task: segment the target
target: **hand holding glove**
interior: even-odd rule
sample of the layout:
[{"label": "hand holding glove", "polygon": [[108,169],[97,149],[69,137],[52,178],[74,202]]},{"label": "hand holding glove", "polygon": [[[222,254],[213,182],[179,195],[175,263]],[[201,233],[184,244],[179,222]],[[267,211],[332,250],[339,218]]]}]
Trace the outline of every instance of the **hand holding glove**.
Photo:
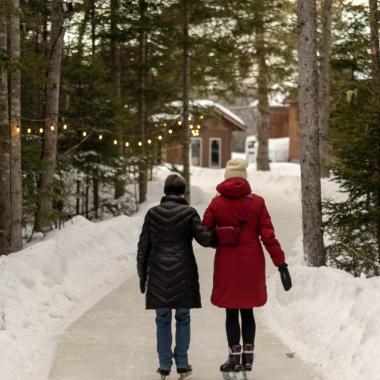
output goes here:
[{"label": "hand holding glove", "polygon": [[278,266],[278,269],[280,273],[282,283],[285,291],[286,291],[290,290],[292,286],[292,282],[288,268],[288,266],[285,262],[284,264]]},{"label": "hand holding glove", "polygon": [[140,278],[140,290],[142,294],[144,294],[146,290],[146,279],[144,278]]}]

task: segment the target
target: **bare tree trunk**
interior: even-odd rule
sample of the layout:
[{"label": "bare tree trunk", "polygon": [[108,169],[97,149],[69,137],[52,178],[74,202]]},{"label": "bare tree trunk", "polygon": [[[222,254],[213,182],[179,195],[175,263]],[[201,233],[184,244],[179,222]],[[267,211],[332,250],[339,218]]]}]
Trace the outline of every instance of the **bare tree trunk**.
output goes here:
[{"label": "bare tree trunk", "polygon": [[317,52],[316,45],[316,0],[298,0],[299,56],[299,82],[300,124],[301,170],[302,209],[303,231],[303,243],[305,256],[309,265],[318,267],[325,265],[326,259],[323,241],[321,202],[320,168],[319,153],[318,108]]},{"label": "bare tree trunk", "polygon": [[[380,176],[380,62],[379,39],[379,17],[378,4],[377,0],[369,0],[370,14],[371,44],[371,65],[372,87],[373,104],[374,116],[373,125],[375,132],[375,140],[377,143],[378,158],[377,165],[377,175]],[[377,237],[378,259],[380,263],[380,216],[378,216],[376,221],[377,229]],[[380,211],[380,187],[377,190],[377,207]]]},{"label": "bare tree trunk", "polygon": [[93,197],[94,215],[95,219],[98,219],[99,215],[99,181],[98,177],[99,175],[98,170],[94,170],[93,175]]},{"label": "bare tree trunk", "polygon": [[148,176],[147,173],[147,160],[146,117],[146,48],[147,36],[145,22],[145,16],[147,5],[145,0],[139,0],[140,24],[139,47],[139,100],[138,107],[139,129],[139,133],[141,137],[141,141],[143,142],[142,149],[142,155],[144,159],[144,163],[140,165],[139,176],[139,202],[141,203],[146,201]]},{"label": "bare tree trunk", "polygon": [[321,172],[322,177],[329,177],[329,171],[327,167],[331,160],[328,147],[328,135],[330,127],[330,92],[331,72],[330,63],[331,59],[332,23],[332,0],[322,0],[321,4],[322,18],[322,32],[320,48],[319,93],[319,122],[320,144]]},{"label": "bare tree trunk", "polygon": [[190,64],[189,41],[189,0],[182,0],[183,44],[183,56],[182,77],[183,85],[182,83],[183,116],[182,127],[183,129],[182,144],[183,175],[186,182],[186,188],[185,199],[190,203],[191,194],[190,193],[190,156],[189,158],[190,141],[189,114],[189,102],[190,80]]},{"label": "bare tree trunk", "polygon": [[81,190],[81,183],[78,179],[76,182],[76,215],[79,215],[81,211],[80,210]]},{"label": "bare tree trunk", "polygon": [[84,5],[84,16],[78,28],[78,43],[77,45],[78,55],[81,59],[83,56],[83,51],[84,45],[83,41],[84,37],[86,31],[89,18],[90,12],[92,9],[92,1],[86,0],[85,0]]},{"label": "bare tree trunk", "polygon": [[19,0],[13,0],[14,11],[10,17],[10,56],[14,66],[10,76],[10,108],[11,140],[11,251],[14,252],[22,249],[22,185],[21,162],[21,81],[20,58],[21,54],[20,47],[20,23],[19,8],[20,4]]},{"label": "bare tree trunk", "polygon": [[257,158],[257,170],[266,171],[270,171],[268,144],[270,123],[269,116],[268,84],[268,69],[266,61],[265,31],[263,9],[264,5],[261,1],[256,10],[255,30],[256,50],[258,69],[258,76],[257,80],[258,86],[258,111],[257,134],[258,145]]},{"label": "bare tree trunk", "polygon": [[47,75],[48,83],[46,93],[46,105],[44,129],[44,137],[42,151],[42,159],[44,166],[41,173],[39,186],[40,198],[39,206],[37,211],[35,225],[35,230],[45,232],[51,229],[51,218],[53,201],[57,150],[57,136],[60,92],[61,65],[63,50],[64,34],[63,13],[61,7],[61,2],[58,0],[52,0],[52,7],[50,46],[50,62]]},{"label": "bare tree trunk", "polygon": [[92,58],[94,59],[95,54],[96,50],[96,43],[95,45],[96,39],[96,0],[91,0],[91,42],[92,42],[91,46],[91,50]]},{"label": "bare tree trunk", "polygon": [[[11,251],[11,186],[10,179],[11,175],[10,168],[10,134],[9,115],[8,92],[8,76],[5,62],[0,62],[0,255],[7,254]],[[7,58],[7,21],[4,8],[0,3],[0,57]]]},{"label": "bare tree trunk", "polygon": [[[120,55],[119,32],[119,28],[118,28],[120,8],[119,0],[111,0],[111,46],[112,68],[114,95],[117,111],[121,110],[121,66]],[[124,175],[124,170],[120,170],[115,181],[115,199],[122,197],[125,193],[125,185],[124,181],[119,179]],[[119,131],[118,144],[117,148],[119,157],[123,159],[124,152],[122,127],[119,126]]]}]

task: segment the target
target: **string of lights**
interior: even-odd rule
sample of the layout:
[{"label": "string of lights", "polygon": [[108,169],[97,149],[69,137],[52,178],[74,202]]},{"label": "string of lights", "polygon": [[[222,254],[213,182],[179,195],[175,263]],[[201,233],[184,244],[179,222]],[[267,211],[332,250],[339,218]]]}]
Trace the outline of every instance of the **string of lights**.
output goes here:
[{"label": "string of lights", "polygon": [[[104,141],[106,136],[111,136],[113,139],[113,145],[117,146],[122,143],[127,148],[131,148],[134,144],[142,148],[144,144],[148,145],[152,145],[154,140],[163,141],[166,132],[171,136],[174,132],[176,127],[182,127],[182,120],[175,120],[170,122],[156,123],[154,125],[155,132],[154,130],[147,134],[142,135],[136,134],[122,134],[104,129],[95,128],[91,129],[83,129],[80,133],[83,138],[90,134],[94,134],[98,141]],[[76,129],[74,127],[70,127],[68,123],[64,123],[57,127],[54,123],[47,127],[40,127],[38,128],[26,127],[26,135],[42,135],[46,132],[50,131],[54,132],[60,129],[65,132]],[[194,137],[198,136],[202,127],[201,121],[204,120],[204,115],[199,115],[199,121],[197,122],[196,118],[190,117],[189,118],[190,123],[189,128]],[[22,131],[20,126],[17,126],[16,130],[18,134]],[[38,120],[42,122],[47,120]]]}]

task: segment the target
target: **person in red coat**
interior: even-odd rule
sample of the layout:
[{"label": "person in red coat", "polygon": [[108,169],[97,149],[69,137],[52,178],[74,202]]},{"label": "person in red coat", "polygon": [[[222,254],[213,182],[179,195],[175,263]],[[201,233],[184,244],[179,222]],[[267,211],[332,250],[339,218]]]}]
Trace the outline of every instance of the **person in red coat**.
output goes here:
[{"label": "person in red coat", "polygon": [[[289,290],[291,286],[291,279],[288,271],[284,253],[275,235],[274,228],[263,198],[253,193],[247,180],[246,161],[238,159],[228,161],[225,173],[225,180],[217,186],[218,195],[211,202],[204,214],[203,223],[208,229],[216,229],[219,241],[215,256],[213,286],[211,301],[215,306],[226,309],[226,330],[230,354],[226,363],[221,366],[221,372],[252,371],[254,342],[256,329],[253,312],[253,308],[263,306],[267,301],[265,262],[264,252],[261,241],[269,253],[273,262],[279,269],[285,290]],[[234,228],[238,233],[238,241],[227,245],[223,245],[223,234]],[[242,329],[240,329],[239,312],[242,319]],[[243,352],[240,344],[241,332],[243,343]]]}]

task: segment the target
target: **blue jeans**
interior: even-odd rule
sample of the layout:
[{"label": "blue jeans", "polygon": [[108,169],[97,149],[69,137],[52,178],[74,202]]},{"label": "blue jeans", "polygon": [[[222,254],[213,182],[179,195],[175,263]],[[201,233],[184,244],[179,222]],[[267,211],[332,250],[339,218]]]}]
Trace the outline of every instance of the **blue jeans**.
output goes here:
[{"label": "blue jeans", "polygon": [[176,309],[175,315],[176,323],[176,344],[173,355],[172,346],[172,333],[171,329],[172,319],[172,309],[166,308],[156,310],[157,342],[157,350],[158,352],[160,369],[170,371],[174,358],[177,368],[187,368],[188,364],[188,351],[190,343],[190,313],[189,309]]}]

